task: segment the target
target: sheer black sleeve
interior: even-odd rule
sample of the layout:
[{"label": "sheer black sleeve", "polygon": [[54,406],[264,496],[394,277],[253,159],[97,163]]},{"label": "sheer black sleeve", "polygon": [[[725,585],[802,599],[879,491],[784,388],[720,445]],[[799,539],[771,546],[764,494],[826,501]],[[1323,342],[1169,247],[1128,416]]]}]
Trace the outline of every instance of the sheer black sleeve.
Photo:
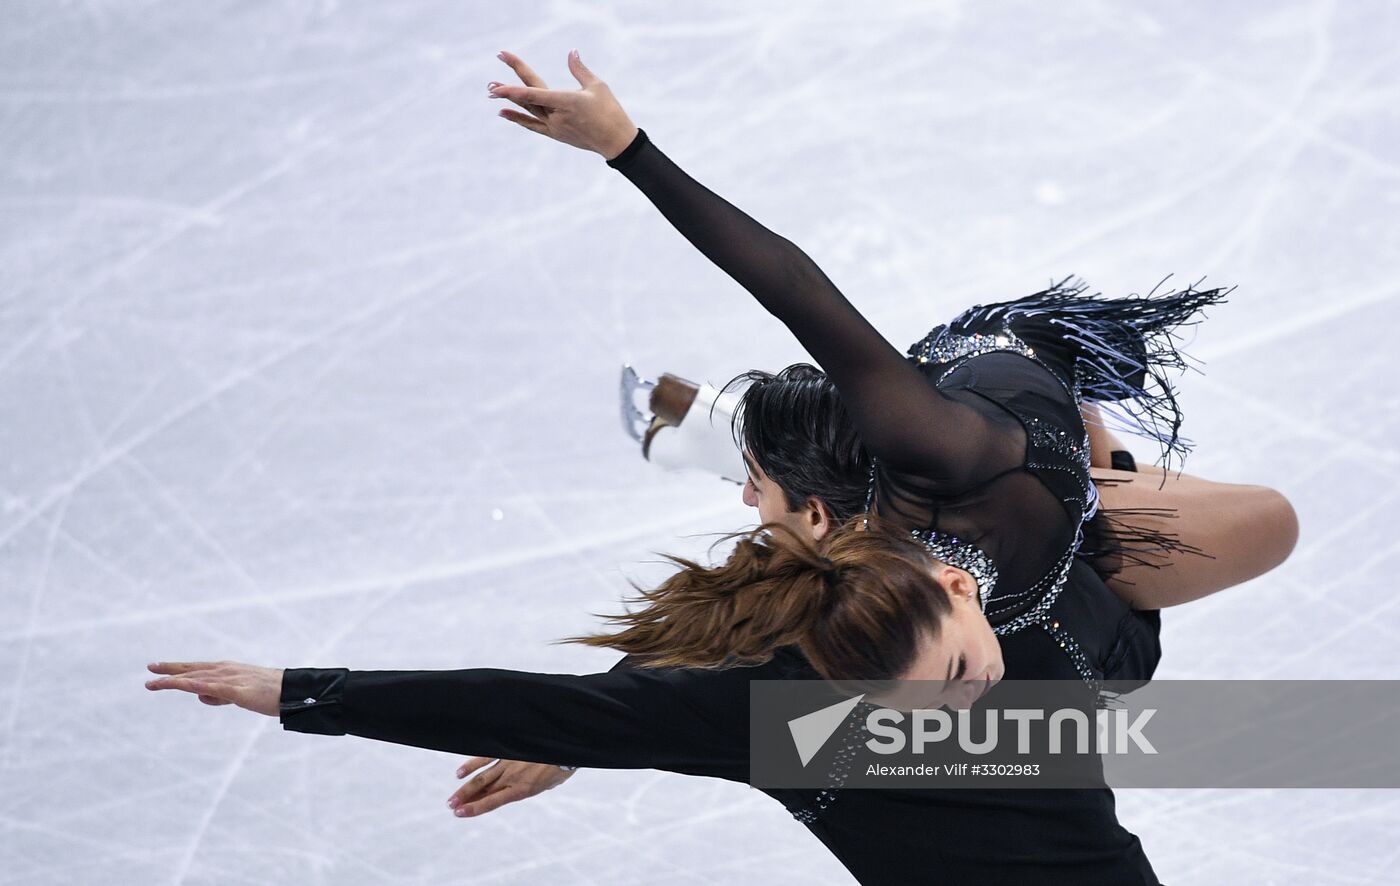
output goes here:
[{"label": "sheer black sleeve", "polygon": [[596,768],[658,769],[744,781],[748,778],[748,683],[757,669],[708,670],[623,668],[605,673],[579,676],[529,673],[491,669],[436,671],[361,671],[305,668],[284,670],[279,719],[286,730],[332,735],[344,734],[460,754]]},{"label": "sheer black sleeve", "polygon": [[1008,437],[971,407],[944,397],[873,328],[801,249],[756,221],[691,178],[652,144],[641,130],[630,146],[609,162],[641,190],[683,236],[787,326],[836,385],[869,451],[893,469],[917,474],[949,487],[964,487],[1019,464],[1021,453]]}]

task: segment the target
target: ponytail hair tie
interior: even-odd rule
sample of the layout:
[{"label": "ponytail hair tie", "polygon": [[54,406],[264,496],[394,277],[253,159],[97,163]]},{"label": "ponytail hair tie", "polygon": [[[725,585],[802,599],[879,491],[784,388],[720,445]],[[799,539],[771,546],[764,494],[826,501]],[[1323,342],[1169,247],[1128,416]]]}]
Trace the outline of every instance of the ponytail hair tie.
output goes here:
[{"label": "ponytail hair tie", "polygon": [[844,567],[837,563],[826,557],[822,557],[822,566],[821,573],[823,577],[828,584],[833,584],[839,580],[842,574]]}]

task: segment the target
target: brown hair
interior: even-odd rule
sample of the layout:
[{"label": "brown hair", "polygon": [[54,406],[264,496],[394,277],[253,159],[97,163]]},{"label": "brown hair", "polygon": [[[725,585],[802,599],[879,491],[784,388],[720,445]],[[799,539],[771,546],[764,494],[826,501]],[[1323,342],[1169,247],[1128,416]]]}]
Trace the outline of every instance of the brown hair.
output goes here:
[{"label": "brown hair", "polygon": [[796,646],[821,676],[834,680],[879,681],[898,679],[914,662],[923,635],[937,637],[943,616],[952,610],[947,594],[932,576],[935,561],[918,542],[906,535],[881,530],[872,519],[870,531],[861,531],[859,517],[812,545],[782,525],[768,524],[750,532],[732,535],[739,540],[731,556],[721,566],[705,567],[684,558],[666,557],[682,569],[653,590],[638,589],[643,608],[606,619],[622,628],[614,633],[569,638],[569,642],[611,648],[640,657],[648,667],[718,667],[764,663],[782,646]]}]

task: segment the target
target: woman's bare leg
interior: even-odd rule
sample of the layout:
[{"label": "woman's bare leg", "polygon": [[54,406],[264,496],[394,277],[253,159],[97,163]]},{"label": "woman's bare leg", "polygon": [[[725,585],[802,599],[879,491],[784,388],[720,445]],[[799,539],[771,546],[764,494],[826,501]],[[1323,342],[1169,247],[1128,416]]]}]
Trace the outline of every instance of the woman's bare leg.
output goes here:
[{"label": "woman's bare leg", "polygon": [[1157,609],[1189,602],[1262,575],[1281,564],[1293,550],[1299,533],[1296,513],[1286,498],[1275,489],[1254,485],[1220,483],[1182,474],[1168,474],[1165,480],[1157,468],[1140,473],[1110,469],[1110,451],[1124,449],[1122,442],[1097,424],[1099,417],[1093,406],[1084,407],[1091,445],[1091,472],[1099,491],[1101,509],[1134,509],[1127,522],[1150,533],[1174,536],[1184,551],[1140,554],[1141,564],[1125,558],[1120,572],[1105,581],[1111,589],[1137,609]]},{"label": "woman's bare leg", "polygon": [[1169,475],[1164,486],[1157,472],[1137,473],[1095,468],[1090,471],[1098,485],[1102,508],[1173,509],[1172,516],[1136,513],[1129,522],[1148,531],[1173,534],[1181,544],[1205,553],[1178,552],[1142,556],[1145,564],[1125,562],[1120,572],[1106,581],[1110,588],[1136,608],[1157,609],[1186,603],[1262,575],[1284,562],[1295,546],[1299,532],[1295,510],[1280,492],[1264,486],[1219,483],[1185,475]]},{"label": "woman's bare leg", "polygon": [[1081,405],[1081,412],[1090,441],[1091,467],[1113,468],[1112,453],[1116,451],[1127,451],[1127,446],[1114,434],[1104,426],[1101,412],[1095,404],[1086,403]]}]

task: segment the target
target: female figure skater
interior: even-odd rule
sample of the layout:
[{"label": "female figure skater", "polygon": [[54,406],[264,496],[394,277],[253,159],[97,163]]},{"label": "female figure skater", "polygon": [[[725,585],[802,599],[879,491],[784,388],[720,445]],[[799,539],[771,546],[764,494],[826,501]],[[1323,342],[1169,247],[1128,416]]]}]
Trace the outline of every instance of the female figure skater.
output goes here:
[{"label": "female figure skater", "polygon": [[[1134,347],[1140,376],[1173,352],[1151,353],[1144,345],[1220,295],[1194,292],[1139,302],[1074,301],[1064,290],[968,313],[929,344],[919,367],[890,348],[802,253],[687,177],[655,148],[574,55],[569,63],[585,89],[578,94],[508,86],[495,91],[540,112],[521,125],[602,154],[645,192],[679,230],[785,322],[827,370],[875,462],[866,506],[914,537],[850,531],[828,532],[820,553],[777,535],[744,540],[728,563],[710,570],[691,565],[647,597],[648,608],[618,618],[622,631],[593,641],[633,654],[640,667],[581,677],[492,671],[400,672],[257,668],[233,663],[153,664],[150,688],[192,691],[211,704],[233,703],[280,719],[288,730],[363,736],[432,748],[576,766],[654,768],[744,780],[747,776],[747,682],[819,675],[841,679],[956,678],[964,688],[963,704],[1002,676],[1147,679],[1155,662],[1155,636],[1075,553],[1085,519],[1097,504],[1076,392],[1101,388],[1148,401],[1133,370]],[[865,883],[898,883],[940,878],[949,882],[1156,883],[1138,840],[1117,824],[1110,791],[785,791],[771,790]]]},{"label": "female figure skater", "polygon": [[[1064,650],[1076,673],[1091,684],[1105,676],[1147,679],[1156,654],[1135,662],[1140,673],[1097,673],[1082,644],[1096,641],[1138,650],[1140,638],[1155,646],[1155,623],[1129,607],[1111,628],[1081,614],[1058,619],[1051,612],[1073,569],[1087,523],[1099,512],[1099,492],[1090,475],[1090,441],[1079,411],[1084,400],[1128,401],[1143,431],[1159,440],[1166,461],[1186,450],[1179,434],[1181,416],[1165,371],[1184,364],[1173,344],[1172,331],[1224,296],[1223,290],[1185,291],[1152,297],[1109,300],[1083,296],[1083,286],[1062,284],[1015,301],[975,307],[929,333],[903,357],[873,329],[807,255],[686,175],[635,126],[607,87],[571,53],[569,65],[583,89],[569,92],[550,90],[521,59],[501,54],[527,85],[490,84],[492,98],[508,98],[532,113],[504,109],[501,115],[535,132],[600,154],[643,192],[682,235],[784,322],[825,371],[871,458],[866,508],[915,533],[933,555],[976,577],[984,611],[1001,638],[1029,633]],[[1098,528],[1115,534],[1119,550],[1164,543],[1110,516]]]},{"label": "female figure skater", "polygon": [[[760,511],[760,523],[780,523],[815,541],[862,509],[870,463],[832,385],[817,368],[800,364],[777,373],[751,372],[742,396],[663,374],[648,405],[657,422],[639,414],[637,440],[652,443],[647,459],[671,469],[698,469],[717,476],[745,471],[744,502]],[[1138,474],[1135,457],[1108,427],[1093,403],[1081,409],[1089,435],[1091,472],[1103,506],[1087,526],[1080,555],[1117,595],[1150,621],[1156,635],[1157,609],[1178,605],[1260,576],[1284,561],[1297,539],[1297,519],[1286,497],[1265,486],[1221,483],[1175,472],[1164,479]],[[450,795],[449,806],[461,817],[478,816],[558,787],[576,771],[547,764],[473,757],[457,768],[458,779],[474,776]],[[1135,528],[1131,535],[1153,543],[1132,545],[1109,524],[1109,514]],[[1006,661],[1008,675],[1021,676],[1017,659]],[[745,440],[742,454],[735,446],[736,437]]]}]

